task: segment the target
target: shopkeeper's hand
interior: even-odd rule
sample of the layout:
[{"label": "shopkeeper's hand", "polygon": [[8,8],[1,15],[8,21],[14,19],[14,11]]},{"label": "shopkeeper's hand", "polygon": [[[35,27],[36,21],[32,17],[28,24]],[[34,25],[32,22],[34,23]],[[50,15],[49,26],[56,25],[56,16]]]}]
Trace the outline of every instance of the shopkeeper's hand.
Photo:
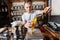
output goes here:
[{"label": "shopkeeper's hand", "polygon": [[51,12],[51,7],[48,7],[44,8],[44,13],[48,13]]},{"label": "shopkeeper's hand", "polygon": [[31,28],[33,26],[33,22],[31,21],[27,21],[27,22],[24,26],[24,27],[29,28]]}]

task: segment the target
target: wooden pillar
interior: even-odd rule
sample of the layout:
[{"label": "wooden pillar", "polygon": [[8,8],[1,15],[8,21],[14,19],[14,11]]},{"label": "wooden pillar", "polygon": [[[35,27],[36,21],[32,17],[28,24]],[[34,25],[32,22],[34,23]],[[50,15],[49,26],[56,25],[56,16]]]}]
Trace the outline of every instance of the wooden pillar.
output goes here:
[{"label": "wooden pillar", "polygon": [[47,5],[48,0],[44,0],[44,8],[48,6]]}]

